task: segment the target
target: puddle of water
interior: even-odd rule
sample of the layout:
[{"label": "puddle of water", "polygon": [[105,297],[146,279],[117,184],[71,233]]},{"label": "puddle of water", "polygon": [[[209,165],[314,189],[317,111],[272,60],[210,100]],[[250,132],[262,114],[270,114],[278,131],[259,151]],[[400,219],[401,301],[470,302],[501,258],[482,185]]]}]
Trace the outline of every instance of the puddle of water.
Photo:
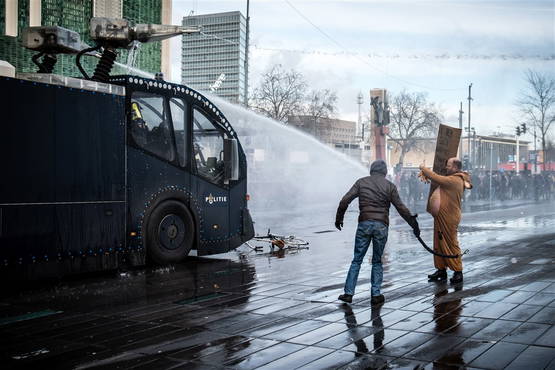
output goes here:
[{"label": "puddle of water", "polygon": [[184,305],[194,303],[203,302],[209,300],[215,299],[224,296],[226,296],[226,294],[217,292],[211,294],[195,297],[189,298],[187,299],[174,302],[175,304]]},{"label": "puddle of water", "polygon": [[529,262],[529,264],[549,264],[554,263],[554,260],[550,258],[541,258],[543,259],[539,259]]},{"label": "puddle of water", "polygon": [[12,356],[12,359],[17,360],[21,360],[37,356],[51,352],[48,349],[44,348],[37,350],[34,351]]},{"label": "puddle of water", "polygon": [[42,317],[58,314],[64,312],[62,311],[44,310],[42,311],[34,312],[25,314],[23,315],[8,317],[1,319],[0,320],[0,326],[6,325],[17,322],[29,320]]}]

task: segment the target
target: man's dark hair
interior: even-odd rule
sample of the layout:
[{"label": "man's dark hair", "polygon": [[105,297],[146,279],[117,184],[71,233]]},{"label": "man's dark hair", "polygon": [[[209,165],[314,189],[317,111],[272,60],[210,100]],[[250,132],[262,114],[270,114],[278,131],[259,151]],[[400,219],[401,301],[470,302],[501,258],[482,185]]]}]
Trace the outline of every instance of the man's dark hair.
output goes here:
[{"label": "man's dark hair", "polygon": [[462,170],[462,164],[461,160],[457,159],[454,159],[452,162],[454,166],[456,166],[458,170]]}]

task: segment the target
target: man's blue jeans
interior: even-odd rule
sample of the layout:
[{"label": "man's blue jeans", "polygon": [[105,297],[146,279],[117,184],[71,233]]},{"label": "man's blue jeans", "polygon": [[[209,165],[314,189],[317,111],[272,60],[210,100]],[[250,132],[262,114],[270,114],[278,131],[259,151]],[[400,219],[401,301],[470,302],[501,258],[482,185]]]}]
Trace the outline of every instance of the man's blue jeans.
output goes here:
[{"label": "man's blue jeans", "polygon": [[368,220],[359,222],[356,234],[354,250],[354,256],[347,276],[344,290],[345,294],[354,295],[356,285],[361,265],[368,249],[371,240],[373,244],[371,279],[371,295],[376,296],[380,295],[380,289],[383,279],[382,257],[388,235],[388,226],[378,221]]}]

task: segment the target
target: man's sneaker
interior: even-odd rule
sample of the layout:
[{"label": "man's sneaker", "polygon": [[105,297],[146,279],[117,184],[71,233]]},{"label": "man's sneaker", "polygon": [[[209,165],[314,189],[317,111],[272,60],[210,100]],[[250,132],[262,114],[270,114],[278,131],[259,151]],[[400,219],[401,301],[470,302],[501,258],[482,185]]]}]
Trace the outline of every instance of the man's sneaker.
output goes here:
[{"label": "man's sneaker", "polygon": [[455,271],[451,279],[450,280],[451,284],[457,284],[463,282],[463,275],[462,271]]},{"label": "man's sneaker", "polygon": [[382,295],[377,295],[379,296],[372,296],[371,299],[371,304],[374,305],[378,305],[384,303],[385,299],[386,298]]},{"label": "man's sneaker", "polygon": [[340,300],[347,303],[351,303],[352,301],[352,295],[347,294],[343,294],[338,297],[339,301]]},{"label": "man's sneaker", "polygon": [[428,280],[431,281],[439,281],[446,280],[447,278],[447,274],[446,270],[437,269],[435,273],[428,275]]}]

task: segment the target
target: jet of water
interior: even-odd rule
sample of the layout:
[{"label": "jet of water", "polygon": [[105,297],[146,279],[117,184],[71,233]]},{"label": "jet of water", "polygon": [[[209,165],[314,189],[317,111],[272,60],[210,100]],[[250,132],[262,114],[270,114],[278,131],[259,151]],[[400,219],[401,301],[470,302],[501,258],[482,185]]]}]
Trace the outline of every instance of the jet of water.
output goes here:
[{"label": "jet of water", "polygon": [[128,50],[127,61],[127,74],[128,72],[128,75],[132,68],[134,68],[137,56],[138,56],[140,47],[141,47],[142,43],[138,41],[133,41],[131,46]]},{"label": "jet of water", "polygon": [[360,163],[337,151],[295,128],[268,118],[218,97],[207,93],[207,96],[221,109],[237,133],[247,156],[248,166],[248,184],[251,201],[250,207],[254,209],[264,209],[276,207],[294,209],[302,207],[306,209],[317,208],[323,205],[337,205],[341,197],[358,178],[368,175],[368,170]]},{"label": "jet of water", "polygon": [[154,75],[150,73],[134,67],[116,61],[114,64],[121,68],[125,71],[130,74],[135,74],[135,75],[147,78],[153,79]]}]

